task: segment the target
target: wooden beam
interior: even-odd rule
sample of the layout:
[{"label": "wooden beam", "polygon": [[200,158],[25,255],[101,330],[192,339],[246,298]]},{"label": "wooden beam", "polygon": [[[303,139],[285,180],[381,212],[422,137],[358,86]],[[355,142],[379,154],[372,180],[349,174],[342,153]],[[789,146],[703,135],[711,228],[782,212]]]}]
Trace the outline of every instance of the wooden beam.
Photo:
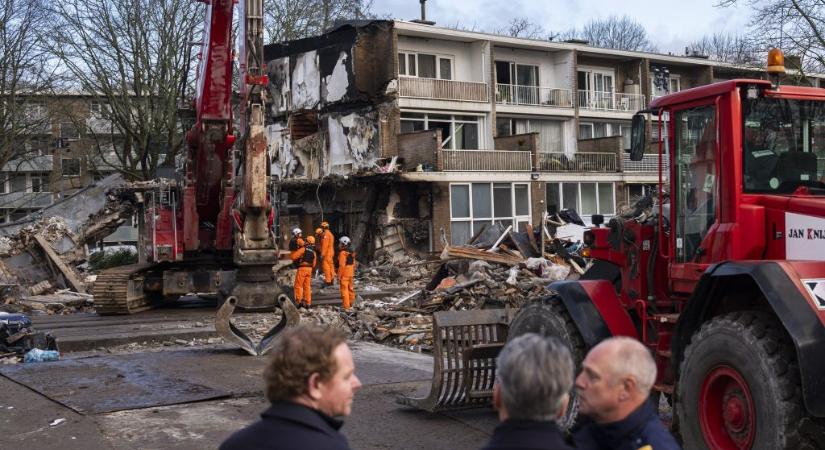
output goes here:
[{"label": "wooden beam", "polygon": [[69,286],[75,291],[81,293],[86,293],[85,285],[78,279],[73,271],[63,261],[47,241],[42,236],[34,234],[35,240],[43,250],[46,256],[58,269],[61,272]]}]

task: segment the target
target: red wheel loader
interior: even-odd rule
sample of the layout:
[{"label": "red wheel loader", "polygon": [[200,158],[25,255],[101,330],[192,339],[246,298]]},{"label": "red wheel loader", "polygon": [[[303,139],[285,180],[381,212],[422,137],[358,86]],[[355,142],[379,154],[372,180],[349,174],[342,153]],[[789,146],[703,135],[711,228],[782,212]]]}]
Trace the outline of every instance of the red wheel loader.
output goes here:
[{"label": "red wheel loader", "polygon": [[[507,339],[529,331],[558,336],[568,344],[579,363],[588,349],[609,336],[632,336],[647,345],[656,359],[659,374],[654,390],[673,404],[673,425],[686,449],[824,449],[825,381],[825,89],[779,85],[777,75],[770,80],[739,79],[698,87],[653,100],[649,108],[633,117],[631,159],[640,160],[653,127],[658,128],[659,186],[648,209],[633,211],[585,232],[584,241],[594,264],[579,280],[553,282],[549,287],[555,294],[532,300],[519,311],[488,311],[444,314],[435,318],[436,370],[433,391],[428,399],[402,399],[405,403],[433,410],[484,403],[494,378],[494,355]],[[771,50],[769,70],[783,70],[780,51]],[[572,402],[566,417],[567,426],[575,421],[576,401]],[[478,333],[479,328],[493,326],[495,333]]]}]

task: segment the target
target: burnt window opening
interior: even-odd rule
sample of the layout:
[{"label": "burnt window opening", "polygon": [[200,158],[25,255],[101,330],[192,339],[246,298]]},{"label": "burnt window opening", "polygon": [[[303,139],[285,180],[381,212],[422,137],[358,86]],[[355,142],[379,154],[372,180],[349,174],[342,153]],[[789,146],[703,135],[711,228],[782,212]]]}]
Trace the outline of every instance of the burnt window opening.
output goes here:
[{"label": "burnt window opening", "polygon": [[317,132],[319,127],[317,114],[313,112],[301,112],[292,114],[289,119],[289,125],[290,135],[293,141],[301,139],[311,135]]}]

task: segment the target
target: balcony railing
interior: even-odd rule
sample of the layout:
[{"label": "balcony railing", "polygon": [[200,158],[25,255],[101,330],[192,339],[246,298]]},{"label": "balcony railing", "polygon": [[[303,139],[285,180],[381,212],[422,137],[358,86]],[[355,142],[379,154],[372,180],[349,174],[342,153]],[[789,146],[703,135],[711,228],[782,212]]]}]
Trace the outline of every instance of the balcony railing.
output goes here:
[{"label": "balcony railing", "polygon": [[532,167],[531,160],[531,152],[527,151],[492,150],[442,150],[442,170],[447,171],[531,171]]},{"label": "balcony railing", "polygon": [[489,101],[487,83],[480,82],[458,81],[425,78],[403,77],[399,77],[399,93],[400,97],[478,102],[485,102]]},{"label": "balcony railing", "polygon": [[562,152],[555,152],[551,153],[539,153],[539,168],[541,171],[562,172],[615,172],[618,170],[616,154],[612,153],[597,153],[577,152],[570,156]]},{"label": "balcony railing", "polygon": [[510,104],[532,106],[564,107],[569,108],[573,106],[572,101],[571,90],[536,86],[515,85],[505,84],[496,84],[496,102],[500,104]]},{"label": "balcony railing", "polygon": [[[641,161],[631,161],[629,155],[625,154],[622,157],[622,167],[624,172],[643,173],[658,173],[659,162],[658,158],[658,154],[644,154]],[[663,155],[663,162],[662,162],[666,175],[669,171],[669,155]]]},{"label": "balcony railing", "polygon": [[634,113],[646,107],[645,99],[645,95],[626,94],[610,92],[592,91],[578,91],[578,104],[580,108],[591,110],[627,112]]},{"label": "balcony railing", "polygon": [[53,196],[51,192],[12,192],[10,193],[0,194],[0,208],[5,209],[18,209],[16,208],[30,209],[39,208],[51,205],[53,201]]}]

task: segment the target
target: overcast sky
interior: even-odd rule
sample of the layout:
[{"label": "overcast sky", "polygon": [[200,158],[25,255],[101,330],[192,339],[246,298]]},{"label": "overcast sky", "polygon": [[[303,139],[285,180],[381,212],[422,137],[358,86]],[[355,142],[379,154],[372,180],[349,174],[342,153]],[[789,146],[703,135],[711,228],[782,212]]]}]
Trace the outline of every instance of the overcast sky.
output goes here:
[{"label": "overcast sky", "polygon": [[[605,18],[611,15],[628,15],[643,24],[658,49],[663,52],[683,53],[688,43],[705,35],[720,31],[740,33],[749,23],[749,12],[746,5],[724,8],[715,7],[717,0],[542,0],[427,0],[427,19],[436,21],[439,26],[454,26],[458,23],[464,27],[479,30],[491,30],[505,27],[512,17],[527,17],[548,31],[562,31],[575,27],[579,28],[593,18]],[[407,20],[420,18],[420,0],[374,0],[374,11],[382,16]]]}]

